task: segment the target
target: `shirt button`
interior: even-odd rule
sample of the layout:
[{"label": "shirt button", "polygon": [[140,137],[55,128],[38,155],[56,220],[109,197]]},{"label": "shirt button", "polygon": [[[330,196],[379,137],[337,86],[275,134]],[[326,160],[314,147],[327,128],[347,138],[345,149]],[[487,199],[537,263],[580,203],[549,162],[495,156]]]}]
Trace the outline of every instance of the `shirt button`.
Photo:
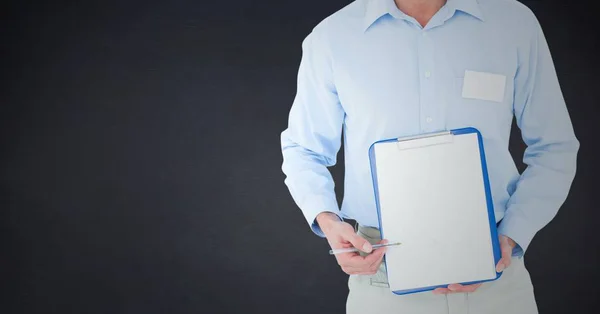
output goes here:
[{"label": "shirt button", "polygon": [[431,76],[431,72],[429,71],[427,71],[424,73],[426,78],[429,78]]},{"label": "shirt button", "polygon": [[431,123],[432,122],[432,118],[431,117],[427,117],[426,120],[427,123]]}]

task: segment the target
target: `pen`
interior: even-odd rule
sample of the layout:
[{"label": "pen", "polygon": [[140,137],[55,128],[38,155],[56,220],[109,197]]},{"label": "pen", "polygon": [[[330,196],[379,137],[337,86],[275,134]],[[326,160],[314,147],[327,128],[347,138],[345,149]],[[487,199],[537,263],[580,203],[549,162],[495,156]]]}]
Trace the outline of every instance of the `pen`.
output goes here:
[{"label": "pen", "polygon": [[[333,249],[329,251],[329,254],[332,255],[342,253],[357,252],[361,251],[353,247],[350,248],[334,249]],[[378,244],[372,245],[373,250],[374,249],[382,247],[393,246],[402,244],[400,242],[396,242],[394,243],[382,244]]]}]

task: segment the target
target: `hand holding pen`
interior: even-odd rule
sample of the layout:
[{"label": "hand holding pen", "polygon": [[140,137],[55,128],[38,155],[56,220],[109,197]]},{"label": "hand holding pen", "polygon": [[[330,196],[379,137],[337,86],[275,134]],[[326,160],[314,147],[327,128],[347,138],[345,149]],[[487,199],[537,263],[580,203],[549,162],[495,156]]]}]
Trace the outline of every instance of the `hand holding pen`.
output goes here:
[{"label": "hand holding pen", "polygon": [[[344,272],[349,275],[358,274],[375,274],[379,268],[387,248],[388,241],[384,239],[373,245],[363,238],[357,234],[352,226],[340,219],[336,214],[325,212],[318,215],[316,219],[328,242],[332,249],[336,250],[333,255]],[[351,249],[351,252],[336,253],[338,249]],[[363,257],[357,249],[359,247],[361,252],[369,254]],[[384,245],[382,246],[373,248],[374,245]]]}]

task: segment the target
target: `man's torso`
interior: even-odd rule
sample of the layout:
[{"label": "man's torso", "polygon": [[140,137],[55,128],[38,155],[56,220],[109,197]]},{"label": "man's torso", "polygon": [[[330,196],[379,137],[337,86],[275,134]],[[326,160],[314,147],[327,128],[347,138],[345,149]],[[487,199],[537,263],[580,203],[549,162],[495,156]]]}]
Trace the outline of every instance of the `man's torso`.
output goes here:
[{"label": "man's torso", "polygon": [[[398,13],[386,14],[386,6],[394,0],[372,0],[355,2],[326,19],[314,31],[321,32],[331,56],[334,83],[341,104],[346,114],[344,121],[345,184],[342,214],[365,225],[377,226],[377,221],[367,152],[370,145],[377,140],[473,126],[482,132],[497,220],[502,218],[505,205],[513,190],[519,174],[507,147],[513,116],[514,79],[519,69],[519,51],[531,42],[526,26],[531,24],[532,13],[514,0],[451,0],[423,27],[409,17]],[[473,95],[472,90],[484,90],[483,94]]]}]

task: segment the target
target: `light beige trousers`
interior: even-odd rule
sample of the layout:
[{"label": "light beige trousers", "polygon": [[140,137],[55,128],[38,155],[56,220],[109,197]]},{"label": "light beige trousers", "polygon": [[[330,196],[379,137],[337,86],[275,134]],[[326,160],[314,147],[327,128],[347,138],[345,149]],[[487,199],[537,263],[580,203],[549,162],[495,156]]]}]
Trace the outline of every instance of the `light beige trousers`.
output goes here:
[{"label": "light beige trousers", "polygon": [[[456,293],[444,295],[436,295],[429,291],[404,295],[396,295],[392,293],[387,282],[384,263],[375,275],[350,275],[348,283],[349,293],[346,306],[348,314],[410,314],[414,313],[439,314],[537,314],[538,310],[530,277],[522,258],[513,257],[511,264],[497,280],[484,283],[473,293]],[[378,229],[360,226],[356,232],[373,244],[380,240],[380,235]]]}]

